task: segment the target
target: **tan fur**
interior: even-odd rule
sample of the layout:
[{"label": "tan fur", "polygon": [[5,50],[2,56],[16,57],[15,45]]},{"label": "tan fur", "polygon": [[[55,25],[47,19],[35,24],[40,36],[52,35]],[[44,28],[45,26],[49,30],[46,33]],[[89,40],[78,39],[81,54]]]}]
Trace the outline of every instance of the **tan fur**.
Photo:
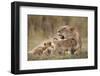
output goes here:
[{"label": "tan fur", "polygon": [[43,48],[45,47],[39,47],[33,50],[33,55],[40,56],[42,53],[44,49]]},{"label": "tan fur", "polygon": [[40,56],[46,54],[44,55],[49,55],[54,48],[53,47],[51,42],[49,41],[45,42],[41,45],[43,46],[38,46],[37,48],[33,49],[33,55],[35,55]]},{"label": "tan fur", "polygon": [[62,54],[66,54],[64,53],[70,51],[72,54],[73,50],[73,49],[77,44],[76,40],[72,39],[63,39],[61,40],[54,40],[54,42],[56,50],[58,53],[64,55]]},{"label": "tan fur", "polygon": [[42,46],[38,46],[34,49],[31,51],[33,51],[33,55],[35,55],[42,56],[40,55],[45,56],[43,55],[48,56],[54,54],[54,55],[58,54],[61,55],[65,54],[66,51],[70,51],[72,53],[70,54],[75,54],[79,53],[79,52],[81,49],[81,43],[82,45],[80,35],[78,30],[75,28],[71,26],[65,25],[67,26],[64,26],[60,27],[57,31],[56,37],[52,38],[52,40],[49,40],[42,43]]},{"label": "tan fur", "polygon": [[[43,51],[43,55],[44,55],[48,56],[53,54],[54,48],[54,46],[52,42],[49,42],[49,46]],[[48,42],[47,41],[47,43],[48,43]]]},{"label": "tan fur", "polygon": [[[61,40],[65,39],[69,40],[67,39],[74,39],[76,41],[77,45],[75,46],[74,46],[73,50],[78,51],[82,50],[81,49],[81,44],[82,46],[80,35],[78,29],[77,29],[74,27],[68,25],[64,26],[63,26],[58,29],[57,34],[59,38],[57,39],[59,40],[63,39]],[[70,47],[72,47],[71,45]],[[70,44],[69,43],[69,45],[70,45]]]}]

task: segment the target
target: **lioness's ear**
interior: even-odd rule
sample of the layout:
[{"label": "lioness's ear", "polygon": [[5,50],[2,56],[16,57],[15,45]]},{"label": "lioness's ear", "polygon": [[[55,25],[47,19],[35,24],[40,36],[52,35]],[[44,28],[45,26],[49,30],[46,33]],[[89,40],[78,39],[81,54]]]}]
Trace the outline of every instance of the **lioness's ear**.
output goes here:
[{"label": "lioness's ear", "polygon": [[48,42],[49,46],[51,46],[51,42]]},{"label": "lioness's ear", "polygon": [[69,29],[73,32],[75,29],[76,28],[72,27]]},{"label": "lioness's ear", "polygon": [[46,43],[43,44],[46,46]]}]

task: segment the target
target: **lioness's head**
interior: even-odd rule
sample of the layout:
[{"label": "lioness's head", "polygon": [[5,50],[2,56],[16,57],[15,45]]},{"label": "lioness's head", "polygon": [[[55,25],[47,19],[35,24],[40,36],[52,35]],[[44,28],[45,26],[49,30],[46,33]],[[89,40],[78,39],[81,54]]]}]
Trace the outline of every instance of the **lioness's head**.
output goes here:
[{"label": "lioness's head", "polygon": [[60,38],[61,39],[68,39],[73,37],[74,27],[67,25],[66,26],[62,26],[57,30],[57,34]]}]

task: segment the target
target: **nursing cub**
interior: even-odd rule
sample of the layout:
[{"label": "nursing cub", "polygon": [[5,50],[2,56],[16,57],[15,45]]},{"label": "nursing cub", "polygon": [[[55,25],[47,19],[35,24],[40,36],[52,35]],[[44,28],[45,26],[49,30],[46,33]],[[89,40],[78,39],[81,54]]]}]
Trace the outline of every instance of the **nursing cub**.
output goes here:
[{"label": "nursing cub", "polygon": [[43,56],[44,55],[48,56],[49,55],[53,52],[54,48],[54,47],[51,42],[52,41],[46,41],[48,42],[43,42],[43,44],[39,46],[32,50],[33,52],[32,51],[33,55],[37,56],[41,56],[42,55]]}]

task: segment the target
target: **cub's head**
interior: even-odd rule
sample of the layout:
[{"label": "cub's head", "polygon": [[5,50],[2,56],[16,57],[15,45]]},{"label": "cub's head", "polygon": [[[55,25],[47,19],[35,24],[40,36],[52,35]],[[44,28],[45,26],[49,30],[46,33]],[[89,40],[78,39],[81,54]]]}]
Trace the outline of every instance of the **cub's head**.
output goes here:
[{"label": "cub's head", "polygon": [[50,47],[52,45],[50,41],[46,42],[44,44],[45,47]]}]

